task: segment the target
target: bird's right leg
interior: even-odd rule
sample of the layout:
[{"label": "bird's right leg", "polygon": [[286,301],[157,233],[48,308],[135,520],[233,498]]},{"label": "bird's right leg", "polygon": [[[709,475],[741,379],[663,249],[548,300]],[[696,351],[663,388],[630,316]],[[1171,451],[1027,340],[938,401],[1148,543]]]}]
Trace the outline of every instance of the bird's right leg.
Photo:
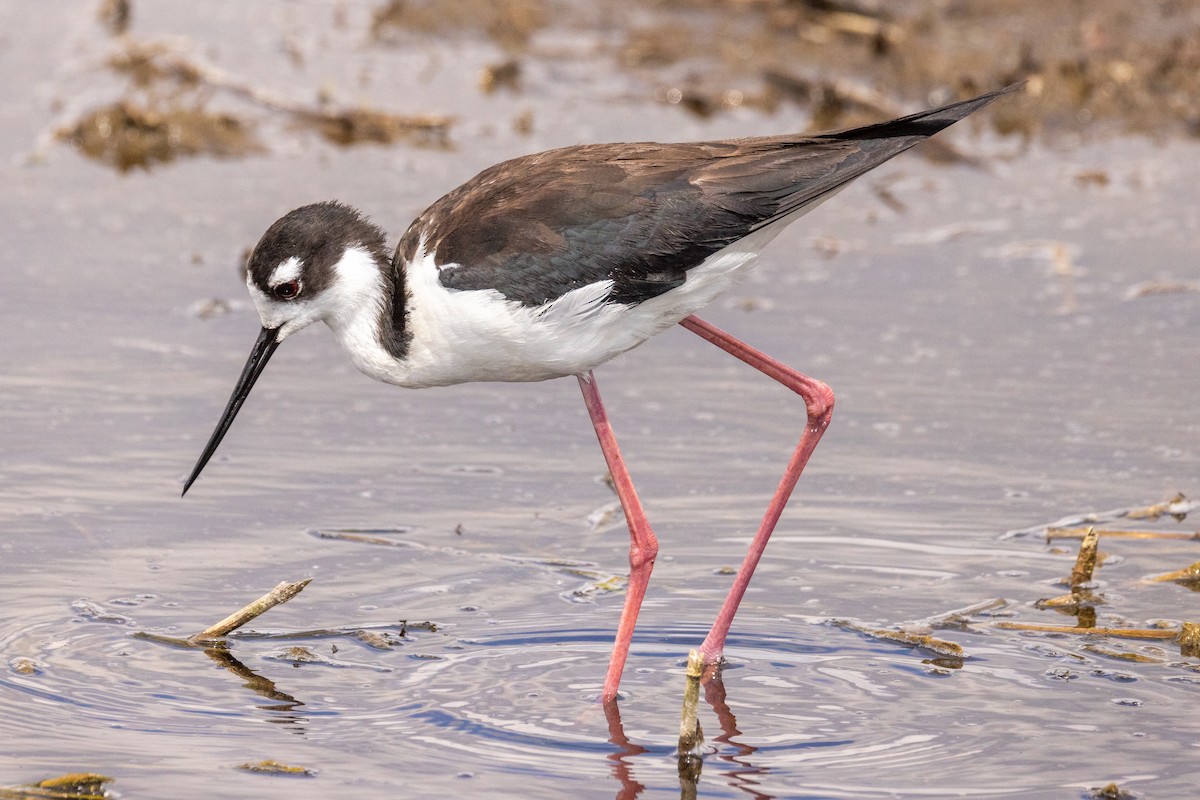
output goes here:
[{"label": "bird's right leg", "polygon": [[586,375],[577,376],[585,402],[626,519],[631,538],[629,558],[630,570],[624,605],[602,692],[602,701],[607,704],[616,700],[620,680],[627,658],[633,633],[658,550],[657,540],[646,517],[621,454],[599,394],[594,376],[590,370]]}]

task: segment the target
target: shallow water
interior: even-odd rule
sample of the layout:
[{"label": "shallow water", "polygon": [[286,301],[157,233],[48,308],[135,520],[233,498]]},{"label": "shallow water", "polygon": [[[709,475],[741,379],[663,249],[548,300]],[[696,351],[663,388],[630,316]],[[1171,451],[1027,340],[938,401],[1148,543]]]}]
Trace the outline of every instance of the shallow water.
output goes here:
[{"label": "shallow water", "polygon": [[[985,155],[986,168],[936,165],[910,154],[866,178],[777,239],[749,280],[705,317],[832,385],[839,396],[833,424],[796,492],[733,629],[723,683],[712,684],[700,717],[708,738],[698,786],[680,780],[674,752],[685,652],[701,640],[803,422],[795,399],[682,330],[671,331],[597,372],[615,426],[663,546],[622,687],[619,721],[595,704],[622,595],[597,590],[625,572],[626,532],[601,477],[603,465],[573,380],[404,392],[356,375],[324,331],[305,332],[280,350],[220,451],[185,501],[178,490],[218,416],[258,328],[236,274],[241,252],[285,209],[332,195],[361,206],[396,236],[425,203],[493,161],[530,150],[593,139],[684,139],[801,129],[803,112],[739,110],[704,120],[656,102],[594,58],[531,62],[520,96],[480,96],[474,74],[503,55],[483,41],[431,42],[416,50],[363,44],[364,10],[354,7],[344,28],[314,25],[315,4],[136,7],[136,36],[186,32],[208,58],[279,92],[309,93],[324,79],[387,108],[459,114],[450,152],[400,146],[339,149],[283,125],[271,127],[272,153],[245,160],[194,160],[121,176],[42,139],[64,116],[110,98],[116,82],[96,67],[111,43],[96,31],[88,4],[22,21],[0,50],[4,71],[41,77],[3,90],[5,289],[0,295],[0,731],[0,786],[83,770],[109,774],[123,797],[457,796],[600,797],[1069,797],[1113,780],[1144,797],[1184,797],[1195,784],[1197,662],[1167,644],[1102,642],[1153,659],[1141,664],[1086,649],[1082,638],[1001,631],[980,615],[967,630],[936,632],[967,650],[961,665],[828,624],[836,617],[885,627],[1004,597],[1004,618],[1068,625],[1072,618],[1032,608],[1070,569],[1075,544],[1049,549],[1040,537],[1005,535],[1073,513],[1147,503],[1196,489],[1200,449],[1197,293],[1127,296],[1145,281],[1196,281],[1200,215],[1192,202],[1200,167],[1195,143],[1107,140],[1060,150],[953,132],[961,148]],[[1197,594],[1140,580],[1198,560],[1194,541],[1105,541],[1100,625],[1198,618]],[[134,631],[183,635],[199,630],[281,581],[313,575],[310,588],[251,627],[272,633],[337,627],[392,635],[390,648],[354,636],[235,639],[231,659],[133,638]],[[310,769],[315,778],[275,778],[234,769],[266,758]],[[280,29],[299,42],[308,58],[299,68],[279,53]],[[201,320],[194,305],[215,296],[231,302],[232,313]],[[533,133],[514,133],[509,120],[520,109],[534,111]],[[1195,531],[1195,518],[1138,526]],[[1072,265],[1067,276],[1053,269],[1056,244]],[[1077,179],[1107,169],[1107,186]]]}]

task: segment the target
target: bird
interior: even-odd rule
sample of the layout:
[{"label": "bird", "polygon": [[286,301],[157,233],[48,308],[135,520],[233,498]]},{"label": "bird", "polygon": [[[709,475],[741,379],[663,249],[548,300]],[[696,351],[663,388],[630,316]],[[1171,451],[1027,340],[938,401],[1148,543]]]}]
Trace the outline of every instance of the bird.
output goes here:
[{"label": "bird", "polygon": [[292,334],[316,322],[325,322],[355,367],[373,379],[411,389],[480,381],[523,382],[575,376],[630,531],[629,579],[600,700],[614,703],[659,545],[626,467],[599,391],[593,369],[678,324],[798,394],[806,407],[806,424],[725,601],[699,650],[707,664],[721,664],[728,631],[763,551],[808,460],[830,421],[835,397],[829,386],[778,361],[695,315],[745,275],[764,246],[787,226],[860,176],[1019,87],[1019,83],[975,97],[887,121],[841,131],[667,144],[649,142],[575,145],[519,157],[491,166],[433,203],[412,222],[391,254],[384,231],[353,207],[336,201],[305,205],[284,215],[268,228],[249,255],[244,280],[263,325],[228,403],[184,486],[184,496],[207,465],[276,349]]}]

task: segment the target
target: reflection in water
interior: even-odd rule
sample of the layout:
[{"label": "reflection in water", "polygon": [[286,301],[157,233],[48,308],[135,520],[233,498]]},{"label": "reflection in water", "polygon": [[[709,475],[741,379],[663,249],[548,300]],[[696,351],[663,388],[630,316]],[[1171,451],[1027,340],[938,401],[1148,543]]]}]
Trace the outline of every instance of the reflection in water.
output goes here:
[{"label": "reflection in water", "polygon": [[288,726],[296,726],[291,730],[303,736],[305,719],[301,713],[293,713],[305,704],[289,694],[278,690],[274,681],[255,673],[241,662],[225,647],[204,648],[205,655],[244,681],[243,686],[271,701],[277,701],[272,705],[258,705],[259,709],[273,713],[268,717],[267,722]]},{"label": "reflection in water", "polygon": [[631,743],[624,731],[617,700],[603,704],[609,734],[609,742],[618,748],[605,757],[613,763],[612,773],[621,785],[615,800],[630,800],[639,796],[646,787],[632,777],[632,768],[627,759],[649,752],[647,748]]},{"label": "reflection in water", "polygon": [[[759,749],[734,739],[741,735],[736,718],[726,701],[726,691],[719,669],[710,669],[704,676],[704,698],[716,715],[721,732],[713,741],[724,746],[715,752],[716,757],[731,767],[718,773],[725,778],[728,785],[758,800],[773,800],[774,796],[759,790],[760,778],[771,772],[768,767],[754,765],[749,759]],[[615,800],[631,800],[640,796],[646,787],[633,776],[631,758],[652,752],[649,748],[630,742],[624,731],[617,700],[604,704],[610,743],[617,748],[605,757],[613,764],[611,773],[620,785]],[[691,800],[696,797],[703,768],[703,757],[697,753],[677,753],[681,800]]]},{"label": "reflection in water", "polygon": [[760,782],[757,778],[766,775],[770,768],[757,766],[750,763],[749,758],[758,749],[750,745],[736,741],[734,737],[741,735],[736,718],[726,702],[726,690],[718,670],[704,685],[706,702],[712,707],[717,716],[721,734],[715,737],[714,741],[728,746],[733,752],[718,751],[717,757],[731,766],[720,774],[730,779],[727,784],[742,791],[759,800],[768,800],[772,797],[756,789]]}]

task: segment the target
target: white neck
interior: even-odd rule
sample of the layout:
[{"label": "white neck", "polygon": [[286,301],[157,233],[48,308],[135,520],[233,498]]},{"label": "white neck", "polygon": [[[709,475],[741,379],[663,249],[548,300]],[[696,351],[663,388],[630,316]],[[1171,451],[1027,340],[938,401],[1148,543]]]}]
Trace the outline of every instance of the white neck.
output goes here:
[{"label": "white neck", "polygon": [[348,248],[334,267],[335,279],[322,296],[323,318],[357,368],[374,379],[386,381],[396,362],[394,357],[381,345],[383,312],[387,307],[385,284],[379,266],[364,247]]}]

